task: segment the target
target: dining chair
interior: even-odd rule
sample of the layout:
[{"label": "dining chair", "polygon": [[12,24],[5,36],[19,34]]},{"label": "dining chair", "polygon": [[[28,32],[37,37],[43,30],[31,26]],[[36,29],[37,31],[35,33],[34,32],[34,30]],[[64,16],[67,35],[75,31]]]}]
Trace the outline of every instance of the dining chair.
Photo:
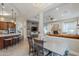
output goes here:
[{"label": "dining chair", "polygon": [[43,47],[45,46],[43,46],[45,42],[46,41],[34,39],[34,44],[37,54],[37,56],[68,56],[69,51],[67,50],[65,51],[63,55],[57,53],[53,51],[51,51]]},{"label": "dining chair", "polygon": [[29,50],[29,56],[32,52],[33,56],[36,55],[36,50],[35,50],[33,42],[32,37],[26,37],[28,38]]},{"label": "dining chair", "polygon": [[36,49],[37,55],[38,56],[51,56],[52,54],[52,52],[47,49],[46,50],[43,46],[45,42],[46,41],[34,39],[34,45]]},{"label": "dining chair", "polygon": [[69,52],[68,50],[65,50],[64,56],[68,56]]}]

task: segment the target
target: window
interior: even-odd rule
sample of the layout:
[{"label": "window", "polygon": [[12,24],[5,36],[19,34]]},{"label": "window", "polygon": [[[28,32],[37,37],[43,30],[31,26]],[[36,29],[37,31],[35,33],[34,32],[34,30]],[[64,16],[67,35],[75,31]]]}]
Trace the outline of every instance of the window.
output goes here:
[{"label": "window", "polygon": [[72,21],[70,22],[64,22],[63,27],[63,32],[67,34],[76,34],[76,21]]},{"label": "window", "polygon": [[47,26],[44,26],[44,33],[47,34],[48,33],[48,29]]}]

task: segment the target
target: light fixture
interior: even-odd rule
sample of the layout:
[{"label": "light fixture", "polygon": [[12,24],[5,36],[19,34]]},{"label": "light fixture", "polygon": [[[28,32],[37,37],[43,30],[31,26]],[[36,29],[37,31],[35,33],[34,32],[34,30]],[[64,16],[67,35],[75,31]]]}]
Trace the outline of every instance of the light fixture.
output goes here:
[{"label": "light fixture", "polygon": [[5,9],[4,3],[1,3],[3,9],[4,7]]},{"label": "light fixture", "polygon": [[[3,16],[10,16],[11,14],[5,11],[3,11]],[[0,15],[2,15],[2,11],[0,11]]]},{"label": "light fixture", "polygon": [[0,21],[4,21],[3,12],[4,7],[3,9],[4,5],[2,2],[1,6],[2,4],[2,13],[0,19]]},{"label": "light fixture", "polygon": [[10,16],[11,14],[6,11],[4,11],[5,8],[4,3],[1,3],[2,10],[0,12],[0,16]]},{"label": "light fixture", "polygon": [[14,23],[16,24],[16,12],[15,14],[14,20],[15,22]]},{"label": "light fixture", "polygon": [[5,6],[1,7],[4,8],[5,8]]},{"label": "light fixture", "polygon": [[[16,24],[16,18],[16,13],[14,14],[14,9],[13,11],[13,9],[11,10],[12,12],[12,18],[11,22]],[[15,15],[15,16],[13,16],[13,15]]]},{"label": "light fixture", "polygon": [[[0,21],[4,21],[5,20],[5,16],[7,18],[7,16],[10,16],[11,15],[11,20],[10,21],[14,23],[16,22],[16,13],[14,14],[14,10],[12,8],[11,11],[12,13],[9,13],[6,10],[4,10],[5,9],[4,3],[1,3],[1,8],[3,9],[0,11]],[[14,16],[15,15],[15,16]]]},{"label": "light fixture", "polygon": [[49,16],[49,20],[53,20],[54,18],[51,16]]},{"label": "light fixture", "polygon": [[11,10],[12,14],[12,21],[13,19],[13,14],[14,10],[13,9]]},{"label": "light fixture", "polygon": [[14,18],[16,22],[16,12],[15,14],[15,17]]},{"label": "light fixture", "polygon": [[61,16],[64,16],[62,13]]},{"label": "light fixture", "polygon": [[56,10],[59,10],[59,8],[56,8]]},{"label": "light fixture", "polygon": [[15,21],[11,20],[12,23],[15,23],[13,22]]},{"label": "light fixture", "polygon": [[57,19],[54,19],[55,22]]},{"label": "light fixture", "polygon": [[11,18],[11,22],[14,22],[13,15],[14,10],[12,8],[11,10],[12,14]]}]

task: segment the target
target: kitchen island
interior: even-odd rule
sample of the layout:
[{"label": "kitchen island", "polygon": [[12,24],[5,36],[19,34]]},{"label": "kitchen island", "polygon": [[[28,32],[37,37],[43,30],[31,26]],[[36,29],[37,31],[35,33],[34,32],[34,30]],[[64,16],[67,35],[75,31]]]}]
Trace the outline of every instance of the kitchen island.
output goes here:
[{"label": "kitchen island", "polygon": [[[15,43],[17,43],[19,41],[19,37],[21,37],[21,35],[16,33],[12,34],[0,34],[0,49],[5,48],[9,46],[11,46]],[[17,42],[16,42],[16,41],[17,41]]]}]

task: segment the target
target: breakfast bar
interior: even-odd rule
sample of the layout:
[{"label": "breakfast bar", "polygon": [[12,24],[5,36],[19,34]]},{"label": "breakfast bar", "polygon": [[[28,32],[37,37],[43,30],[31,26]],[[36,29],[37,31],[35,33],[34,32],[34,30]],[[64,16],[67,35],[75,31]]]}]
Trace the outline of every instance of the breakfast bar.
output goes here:
[{"label": "breakfast bar", "polygon": [[0,49],[4,48],[8,48],[6,47],[11,46],[19,42],[20,40],[21,35],[19,34],[13,33],[15,34],[1,34],[0,37]]}]

